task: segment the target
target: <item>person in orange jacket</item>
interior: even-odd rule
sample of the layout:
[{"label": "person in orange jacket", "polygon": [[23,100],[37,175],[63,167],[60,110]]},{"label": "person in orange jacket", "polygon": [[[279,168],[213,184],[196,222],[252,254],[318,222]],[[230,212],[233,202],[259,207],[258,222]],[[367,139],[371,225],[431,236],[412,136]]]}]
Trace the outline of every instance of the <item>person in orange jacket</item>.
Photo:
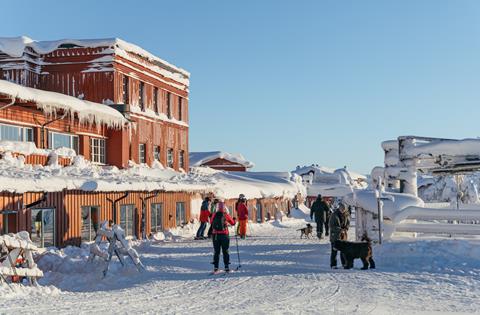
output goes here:
[{"label": "person in orange jacket", "polygon": [[230,263],[229,248],[230,242],[228,226],[229,225],[235,226],[235,221],[225,210],[225,205],[223,202],[219,202],[217,206],[217,211],[213,214],[210,222],[212,227],[212,235],[214,251],[214,272],[218,272],[220,254],[220,250],[222,250],[224,264],[226,273],[230,271],[229,267]]},{"label": "person in orange jacket", "polygon": [[245,238],[247,233],[248,213],[248,209],[246,205],[246,201],[247,201],[244,195],[240,195],[240,196],[236,206],[237,215],[238,215],[239,224],[238,235],[243,239]]}]

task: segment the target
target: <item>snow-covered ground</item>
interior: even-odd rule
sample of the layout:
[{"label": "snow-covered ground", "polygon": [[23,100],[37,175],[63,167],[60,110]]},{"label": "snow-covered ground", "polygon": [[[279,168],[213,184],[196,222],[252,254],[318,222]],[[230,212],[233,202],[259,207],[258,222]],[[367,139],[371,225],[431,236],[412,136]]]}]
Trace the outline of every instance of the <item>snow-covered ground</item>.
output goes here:
[{"label": "snow-covered ground", "polygon": [[[305,220],[296,212],[295,219],[250,226],[252,236],[246,240],[239,240],[242,269],[227,276],[210,276],[212,251],[210,241],[194,241],[187,237],[195,230],[190,228],[182,231],[183,236],[166,235],[166,241],[136,242],[135,246],[148,270],[139,274],[132,263],[123,269],[115,259],[108,276],[102,280],[103,263],[99,261],[90,264],[86,262],[89,251],[85,248],[68,248],[60,252],[45,253],[38,265],[46,272],[40,288],[14,286],[13,290],[4,285],[0,287],[0,313],[27,313],[50,314],[55,313],[126,314],[143,313],[182,314],[409,314],[471,314],[479,311],[480,291],[480,239],[398,239],[374,248],[374,255],[377,265],[377,270],[362,271],[358,260],[354,270],[330,270],[329,265],[330,244],[326,240],[308,239],[300,240],[297,229],[305,225]],[[235,241],[232,237],[231,248],[232,267],[238,264]]]}]

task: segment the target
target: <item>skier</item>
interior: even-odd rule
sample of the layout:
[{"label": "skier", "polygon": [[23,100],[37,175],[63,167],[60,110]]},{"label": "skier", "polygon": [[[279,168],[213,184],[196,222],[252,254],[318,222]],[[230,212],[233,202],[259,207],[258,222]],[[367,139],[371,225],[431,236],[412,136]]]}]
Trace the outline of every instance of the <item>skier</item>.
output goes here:
[{"label": "skier", "polygon": [[223,202],[219,202],[217,206],[217,211],[213,215],[211,219],[212,233],[214,252],[214,273],[218,271],[220,254],[220,250],[222,250],[223,258],[224,263],[226,272],[230,272],[229,266],[230,262],[229,251],[229,242],[230,244],[228,225],[235,226],[235,221],[229,214],[225,212],[225,206]]},{"label": "skier", "polygon": [[328,236],[329,234],[328,223],[327,218],[329,214],[330,210],[329,206],[326,202],[322,200],[322,196],[319,194],[317,198],[311,207],[311,211],[310,216],[312,221],[315,215],[316,228],[317,232],[317,236],[319,239],[323,239],[323,229],[325,225],[325,235]]},{"label": "skier", "polygon": [[[339,206],[331,216],[329,221],[330,229],[331,254],[330,265],[331,269],[336,269],[337,261],[337,251],[334,247],[334,242],[337,240],[347,240],[349,234],[347,234],[350,224],[350,217],[346,207],[343,203],[340,203]],[[340,255],[342,266],[346,265],[345,264],[345,259],[343,255]]]},{"label": "skier", "polygon": [[[210,212],[210,219],[216,211],[217,206],[219,202],[219,200],[215,198],[212,203],[211,205]],[[207,234],[207,237],[210,238],[212,237],[212,225],[210,224]]]},{"label": "skier", "polygon": [[245,195],[241,194],[236,205],[236,209],[238,217],[239,223],[238,236],[239,234],[240,238],[245,239],[246,237],[247,230],[248,216],[248,209],[246,205],[246,200]]},{"label": "skier", "polygon": [[196,240],[205,239],[204,234],[206,228],[207,222],[208,222],[211,215],[210,212],[209,208],[210,204],[210,198],[206,197],[202,203],[201,207],[200,216],[200,226],[198,230],[195,238]]}]

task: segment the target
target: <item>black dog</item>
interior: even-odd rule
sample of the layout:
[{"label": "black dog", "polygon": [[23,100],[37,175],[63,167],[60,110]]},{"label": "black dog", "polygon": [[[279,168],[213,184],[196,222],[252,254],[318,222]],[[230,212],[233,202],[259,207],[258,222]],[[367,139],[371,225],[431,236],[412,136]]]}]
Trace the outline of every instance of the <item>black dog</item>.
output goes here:
[{"label": "black dog", "polygon": [[367,240],[360,242],[353,242],[338,240],[334,242],[334,248],[342,253],[340,254],[344,256],[345,260],[345,264],[344,269],[349,269],[353,268],[354,263],[354,259],[359,258],[362,260],[363,266],[362,270],[367,270],[370,265],[370,269],[375,269],[375,263],[372,256],[373,256],[371,240],[367,238],[363,238],[362,240]]},{"label": "black dog", "polygon": [[313,232],[313,226],[312,228],[311,224],[307,223],[306,227],[301,229],[296,230],[299,231],[301,231],[301,235],[300,238],[301,238],[305,235],[306,238],[310,238]]}]

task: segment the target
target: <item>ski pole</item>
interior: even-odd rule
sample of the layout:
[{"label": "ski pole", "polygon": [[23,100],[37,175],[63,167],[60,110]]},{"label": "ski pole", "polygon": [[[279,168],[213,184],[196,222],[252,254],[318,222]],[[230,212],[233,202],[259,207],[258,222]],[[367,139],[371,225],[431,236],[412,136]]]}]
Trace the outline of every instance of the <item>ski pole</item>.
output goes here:
[{"label": "ski pole", "polygon": [[239,250],[238,241],[238,237],[235,233],[235,237],[237,250],[238,266],[237,266],[236,270],[239,270],[241,267],[240,257]]}]

